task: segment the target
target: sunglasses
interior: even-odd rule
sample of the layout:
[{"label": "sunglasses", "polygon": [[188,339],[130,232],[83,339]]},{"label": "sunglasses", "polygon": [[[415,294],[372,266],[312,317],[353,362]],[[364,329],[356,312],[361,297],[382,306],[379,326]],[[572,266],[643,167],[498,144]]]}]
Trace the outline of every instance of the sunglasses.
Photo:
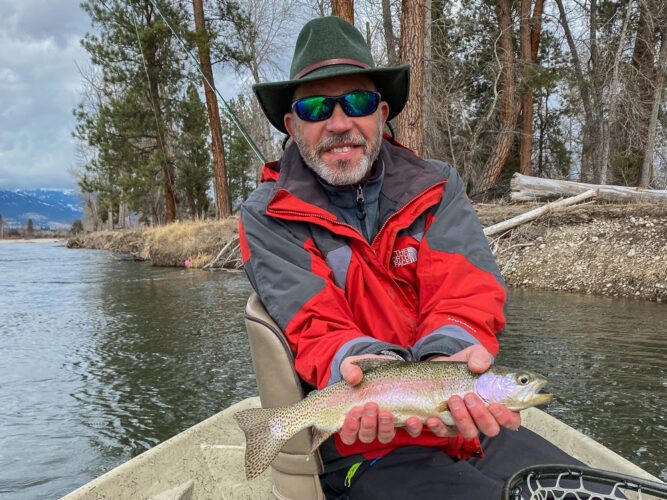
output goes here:
[{"label": "sunglasses", "polygon": [[312,122],[325,120],[331,117],[335,104],[339,103],[347,116],[354,117],[366,116],[375,112],[380,102],[381,98],[379,92],[363,90],[365,91],[356,91],[337,96],[315,96],[307,97],[297,100],[292,103],[292,109],[301,120]]}]

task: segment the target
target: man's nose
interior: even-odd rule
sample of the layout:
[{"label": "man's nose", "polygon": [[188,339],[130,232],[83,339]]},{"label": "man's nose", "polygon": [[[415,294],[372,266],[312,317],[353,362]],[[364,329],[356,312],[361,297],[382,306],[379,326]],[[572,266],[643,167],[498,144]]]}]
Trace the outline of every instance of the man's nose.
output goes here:
[{"label": "man's nose", "polygon": [[327,121],[326,126],[327,130],[332,132],[337,133],[343,132],[349,130],[353,125],[352,119],[346,114],[342,108],[341,104],[337,102],[334,104],[334,108],[331,117]]}]

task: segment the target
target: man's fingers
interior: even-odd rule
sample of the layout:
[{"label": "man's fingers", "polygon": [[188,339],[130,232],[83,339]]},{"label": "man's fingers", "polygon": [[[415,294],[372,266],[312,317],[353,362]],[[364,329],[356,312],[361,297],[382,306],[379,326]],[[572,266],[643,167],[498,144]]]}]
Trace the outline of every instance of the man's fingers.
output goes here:
[{"label": "man's fingers", "polygon": [[521,424],[521,417],[519,413],[510,410],[503,405],[494,403],[489,405],[488,409],[499,425],[513,431],[518,430]]},{"label": "man's fingers", "polygon": [[364,359],[388,359],[393,360],[392,356],[382,355],[359,355],[357,356],[350,356],[342,361],[339,368],[341,376],[349,385],[354,386],[359,384],[363,377],[363,373],[361,369],[355,362]]},{"label": "man's fingers", "polygon": [[487,436],[492,437],[496,436],[500,432],[500,427],[497,421],[477,395],[471,393],[464,395],[464,400],[466,407],[476,426],[481,432]]},{"label": "man's fingers", "polygon": [[350,362],[347,359],[342,362],[340,367],[341,373],[342,378],[350,385],[354,386],[360,383],[363,375],[362,371],[357,365]]},{"label": "man's fingers", "polygon": [[376,403],[367,403],[364,407],[363,414],[361,418],[360,426],[358,434],[358,439],[364,443],[371,443],[377,437],[378,425],[378,407]]},{"label": "man's fingers", "polygon": [[470,370],[477,373],[481,373],[487,370],[491,365],[491,357],[488,351],[481,345],[472,345],[450,356],[436,356],[430,359],[430,361],[452,361],[467,362]]},{"label": "man's fingers", "polygon": [[455,421],[457,427],[465,439],[472,439],[478,435],[478,429],[465,404],[462,398],[458,396],[452,396],[448,401],[448,407]]},{"label": "man's fingers", "polygon": [[363,411],[361,407],[353,407],[346,417],[339,433],[342,442],[347,445],[351,445],[357,441],[358,432],[360,427]]},{"label": "man's fingers", "polygon": [[396,431],[395,431],[393,414],[388,411],[380,411],[378,415],[378,423],[377,438],[380,443],[388,443],[394,438]]},{"label": "man's fingers", "polygon": [[439,437],[444,437],[457,435],[459,433],[458,429],[447,426],[440,418],[436,417],[428,417],[426,424],[431,432],[435,435]]},{"label": "man's fingers", "polygon": [[409,417],[406,421],[405,428],[408,433],[411,437],[417,437],[421,434],[423,427],[421,420],[417,417]]},{"label": "man's fingers", "polygon": [[477,373],[481,373],[485,371],[489,368],[491,364],[491,360],[490,356],[488,352],[485,348],[480,345],[470,346],[470,351],[467,358],[468,366],[470,370]]}]

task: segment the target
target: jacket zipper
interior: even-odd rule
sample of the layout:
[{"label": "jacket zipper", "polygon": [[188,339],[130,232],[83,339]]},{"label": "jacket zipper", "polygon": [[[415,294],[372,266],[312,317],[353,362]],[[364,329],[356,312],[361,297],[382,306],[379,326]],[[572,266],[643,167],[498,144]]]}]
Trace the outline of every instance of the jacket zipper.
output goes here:
[{"label": "jacket zipper", "polygon": [[361,233],[368,242],[368,237],[366,225],[365,221],[366,215],[365,201],[363,191],[361,184],[356,184],[356,205],[357,211],[356,215],[360,222]]},{"label": "jacket zipper", "polygon": [[[347,227],[357,232],[358,233],[357,229],[346,223],[341,223],[334,217],[326,217],[318,214],[286,209],[267,209],[267,215],[269,211],[276,214],[290,214],[302,217],[313,217],[328,221],[336,225]],[[415,196],[406,203],[398,210],[391,215],[384,223],[381,227],[370,245],[372,247],[374,243],[391,220],[400,214],[411,204],[416,200],[435,187],[445,184],[448,181],[441,181],[432,185]],[[367,238],[364,239],[368,242]]]}]

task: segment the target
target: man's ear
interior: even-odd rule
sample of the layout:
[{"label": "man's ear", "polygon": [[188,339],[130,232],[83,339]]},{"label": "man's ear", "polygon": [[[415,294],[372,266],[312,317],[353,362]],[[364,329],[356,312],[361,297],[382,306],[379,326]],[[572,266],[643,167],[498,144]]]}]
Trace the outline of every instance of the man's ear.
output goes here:
[{"label": "man's ear", "polygon": [[384,127],[385,124],[387,120],[389,113],[389,107],[386,101],[381,101],[379,106],[382,118],[382,126]]},{"label": "man's ear", "polygon": [[284,125],[288,133],[293,140],[294,138],[294,129],[295,125],[294,121],[294,117],[292,113],[286,113],[284,116]]}]

